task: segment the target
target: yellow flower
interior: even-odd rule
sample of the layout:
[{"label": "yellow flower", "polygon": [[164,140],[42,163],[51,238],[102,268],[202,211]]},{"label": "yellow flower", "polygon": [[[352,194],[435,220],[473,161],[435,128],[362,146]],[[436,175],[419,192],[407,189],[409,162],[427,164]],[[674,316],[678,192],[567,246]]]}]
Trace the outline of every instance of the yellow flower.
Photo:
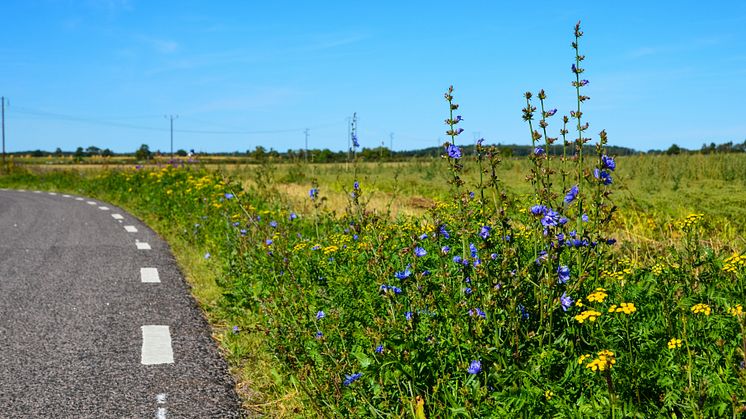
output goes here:
[{"label": "yellow flower", "polygon": [[586,321],[584,320],[589,320],[592,322],[596,320],[602,313],[599,312],[594,310],[587,310],[575,316],[574,315],[575,320],[582,324]]},{"label": "yellow flower", "polygon": [[726,272],[737,273],[741,269],[746,268],[746,254],[742,255],[734,254],[734,255],[724,260],[724,264],[722,270]]},{"label": "yellow flower", "polygon": [[328,246],[323,249],[324,255],[328,255],[335,252],[339,249],[337,246],[331,245],[333,246]]},{"label": "yellow flower", "polygon": [[584,354],[579,357],[577,362],[578,362],[579,366],[580,365],[587,359],[591,357],[591,355],[589,354]]},{"label": "yellow flower", "polygon": [[741,304],[737,304],[736,306],[729,309],[729,313],[734,316],[738,317],[743,315],[743,308]]},{"label": "yellow flower", "polygon": [[611,368],[616,362],[614,353],[608,350],[603,350],[598,353],[598,358],[588,363],[588,364],[585,366],[593,371],[604,371]]},{"label": "yellow flower", "polygon": [[546,400],[551,400],[554,394],[553,393],[551,390],[546,390],[544,395],[545,395]]},{"label": "yellow flower", "polygon": [[710,306],[706,304],[700,303],[701,304],[697,304],[691,308],[691,311],[695,314],[703,313],[707,316],[711,315],[711,310]]},{"label": "yellow flower", "polygon": [[680,348],[682,345],[682,339],[672,338],[667,342],[668,349],[674,349],[678,347]]},{"label": "yellow flower", "polygon": [[636,311],[636,308],[633,303],[628,303],[624,302],[619,305],[620,306],[614,305],[613,305],[609,308],[608,312],[611,313],[621,313],[630,314]]},{"label": "yellow flower", "polygon": [[597,288],[596,290],[587,297],[588,301],[595,302],[603,302],[608,295],[605,289],[603,288]]}]

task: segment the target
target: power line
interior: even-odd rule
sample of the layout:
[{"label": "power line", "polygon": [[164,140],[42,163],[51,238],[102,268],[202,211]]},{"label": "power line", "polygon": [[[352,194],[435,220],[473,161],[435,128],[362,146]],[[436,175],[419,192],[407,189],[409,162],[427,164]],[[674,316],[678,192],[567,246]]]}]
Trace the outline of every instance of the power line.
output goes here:
[{"label": "power line", "polygon": [[[80,116],[50,112],[21,107],[14,107],[14,112],[21,114],[45,117],[52,119],[65,120],[100,125],[132,129],[162,132],[171,130],[159,127],[139,125],[118,122],[91,117]],[[251,135],[274,134],[303,132],[306,128],[289,128],[287,129],[247,130],[209,130],[187,129],[178,129],[172,130],[177,133],[219,135]],[[328,123],[316,125],[307,127],[310,129],[320,129],[334,126],[338,126],[339,122]],[[135,117],[111,117],[108,119],[126,119],[145,118],[151,116],[139,116]],[[194,120],[189,117],[185,117],[186,120]]]}]

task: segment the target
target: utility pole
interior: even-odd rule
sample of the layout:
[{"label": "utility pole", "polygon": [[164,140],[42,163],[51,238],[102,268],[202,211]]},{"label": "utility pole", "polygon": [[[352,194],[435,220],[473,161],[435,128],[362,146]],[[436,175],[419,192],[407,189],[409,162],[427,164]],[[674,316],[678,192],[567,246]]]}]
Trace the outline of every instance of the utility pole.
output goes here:
[{"label": "utility pole", "polygon": [[3,95],[0,99],[2,103],[2,159],[3,171],[5,171],[6,167],[6,160],[5,139],[5,128],[4,119],[5,99]]},{"label": "utility pole", "polygon": [[165,116],[164,114],[164,118],[169,119],[170,119],[170,150],[171,160],[173,161],[174,157],[173,146],[173,123],[174,119],[178,119],[178,115],[171,115]]},{"label": "utility pole", "polygon": [[304,131],[305,137],[305,150],[304,154],[305,158],[305,162],[308,163],[308,143],[309,133],[310,131],[307,127]]},{"label": "utility pole", "polygon": [[392,131],[389,135],[390,139],[390,145],[389,149],[392,153],[393,151],[393,144],[394,134]]}]

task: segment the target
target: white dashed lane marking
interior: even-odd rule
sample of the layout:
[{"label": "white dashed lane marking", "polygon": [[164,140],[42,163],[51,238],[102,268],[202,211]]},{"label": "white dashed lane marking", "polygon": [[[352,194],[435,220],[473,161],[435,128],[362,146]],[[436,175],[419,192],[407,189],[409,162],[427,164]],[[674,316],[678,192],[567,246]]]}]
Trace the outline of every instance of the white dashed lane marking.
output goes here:
[{"label": "white dashed lane marking", "polygon": [[33,193],[39,194],[43,192],[36,190],[32,192],[35,192]]},{"label": "white dashed lane marking", "polygon": [[54,192],[49,192],[49,195],[55,196],[58,195]]},{"label": "white dashed lane marking", "polygon": [[93,201],[87,201],[86,203],[90,205],[97,205],[97,203]]},{"label": "white dashed lane marking", "polygon": [[111,214],[112,217],[117,220],[122,220],[124,217],[121,215],[117,213],[113,213],[115,214]]},{"label": "white dashed lane marking", "polygon": [[141,268],[140,273],[141,271],[141,282],[146,283],[160,283],[159,273],[157,268]]},{"label": "white dashed lane marking", "polygon": [[75,200],[79,201],[83,201],[84,199],[81,197],[76,197]]},{"label": "white dashed lane marking", "polygon": [[146,325],[141,327],[142,331],[142,337],[143,341],[142,346],[141,363],[144,365],[169,364],[174,362],[169,326],[157,325]]},{"label": "white dashed lane marking", "polygon": [[107,211],[110,209],[108,207],[104,206],[100,206],[98,207],[100,210]]},{"label": "white dashed lane marking", "polygon": [[137,228],[134,226],[129,225],[125,225],[124,228],[127,232],[134,233],[138,232]]},{"label": "white dashed lane marking", "polygon": [[138,250],[150,250],[151,248],[151,247],[148,243],[144,242],[139,242],[139,240],[136,244]]}]

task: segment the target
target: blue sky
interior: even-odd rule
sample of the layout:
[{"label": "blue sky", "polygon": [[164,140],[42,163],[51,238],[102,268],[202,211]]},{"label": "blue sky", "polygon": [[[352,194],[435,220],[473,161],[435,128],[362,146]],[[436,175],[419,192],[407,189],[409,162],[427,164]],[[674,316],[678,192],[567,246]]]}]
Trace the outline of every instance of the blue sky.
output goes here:
[{"label": "blue sky", "polygon": [[[442,94],[453,83],[465,130],[459,141],[470,143],[478,135],[490,143],[530,143],[529,130],[521,118],[524,91],[546,89],[549,106],[567,114],[574,104],[571,72],[573,23],[581,19],[585,34],[579,47],[586,56],[584,77],[591,81],[584,92],[591,97],[585,109],[592,134],[606,128],[611,143],[641,150],[668,148],[672,143],[698,149],[702,143],[746,140],[746,119],[743,115],[746,80],[746,1],[614,2],[572,2],[418,1],[333,2],[283,1],[6,0],[0,4],[4,32],[0,40],[0,93],[11,102],[6,111],[7,147],[10,151],[98,146],[119,152],[134,151],[141,143],[166,152],[169,148],[168,114],[176,115],[173,147],[214,152],[254,149],[258,145],[282,151],[304,147],[304,128],[310,128],[310,148],[347,149],[347,117],[358,112],[359,138],[364,147],[392,144],[396,150],[434,146],[445,140],[443,121],[448,110]],[[557,135],[559,115],[549,131]]]}]

